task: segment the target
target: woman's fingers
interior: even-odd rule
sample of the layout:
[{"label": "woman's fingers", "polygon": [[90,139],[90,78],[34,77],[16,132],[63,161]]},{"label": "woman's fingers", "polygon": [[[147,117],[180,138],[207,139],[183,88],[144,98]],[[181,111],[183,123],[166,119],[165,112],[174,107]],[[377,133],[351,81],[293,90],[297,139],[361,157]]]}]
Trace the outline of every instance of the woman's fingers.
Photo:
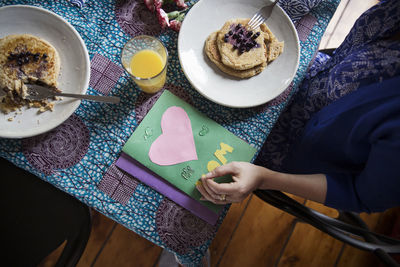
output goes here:
[{"label": "woman's fingers", "polygon": [[230,195],[234,195],[239,192],[240,187],[238,182],[224,183],[218,183],[211,179],[206,179],[206,181],[204,182],[214,193],[219,195],[222,194]]},{"label": "woman's fingers", "polygon": [[248,192],[244,190],[242,190],[242,187],[239,182],[223,183],[217,183],[211,179],[210,178],[207,182],[208,186],[217,192],[222,192],[219,194],[225,194],[226,196],[227,203],[240,202],[244,199],[252,192]]},{"label": "woman's fingers", "polygon": [[197,190],[200,192],[204,199],[205,200],[207,200],[211,202],[215,203],[215,199],[207,192],[201,182],[199,183],[197,183],[196,186]]},{"label": "woman's fingers", "polygon": [[236,197],[238,190],[238,185],[236,182],[228,183],[223,183],[221,184],[217,183],[212,179],[208,179],[203,177],[200,181],[202,182],[197,185],[197,188],[204,197],[208,200],[214,203],[219,204],[223,204],[235,202],[239,202],[241,200]]},{"label": "woman's fingers", "polygon": [[[232,193],[223,193],[223,191],[222,190],[220,194],[209,194],[207,190],[205,188],[207,183],[204,183],[200,182],[196,184],[196,187],[202,195],[203,197],[204,198],[199,200],[206,200],[214,203],[215,204],[224,204],[238,202],[240,202],[244,199],[235,191],[237,190],[233,190]],[[208,181],[212,181],[212,183],[219,184],[209,179],[208,180]]]},{"label": "woman's fingers", "polygon": [[207,192],[204,188],[204,186],[200,183],[199,182],[196,186],[196,187],[202,195],[202,198],[199,200],[205,201],[209,201],[215,204],[219,204],[219,205],[237,202],[241,202],[243,200],[234,195],[222,194],[216,196],[218,197],[213,197],[207,193]]},{"label": "woman's fingers", "polygon": [[[241,183],[239,178],[242,167],[240,163],[236,162],[232,162],[222,166],[218,167],[212,171],[201,177],[201,186],[197,186],[199,191],[201,192],[205,199],[217,204],[223,204],[235,202],[239,202],[251,192],[244,192],[243,187]],[[229,183],[217,183],[212,179],[219,177],[228,175],[232,175],[234,181]]]},{"label": "woman's fingers", "polygon": [[[221,166],[220,166],[215,169],[201,178],[202,190],[208,194],[203,196],[214,203],[222,203],[222,204],[235,202],[239,202],[246,198],[256,188],[260,182],[259,176],[259,168],[252,164],[243,162],[234,162]],[[233,181],[229,183],[217,183],[214,178],[215,178],[232,174]]]},{"label": "woman's fingers", "polygon": [[204,174],[201,179],[201,182],[202,186],[207,193],[214,199],[216,199],[220,198],[218,193],[214,191],[214,190],[210,188],[207,182],[207,180],[212,180],[210,179],[205,178]]},{"label": "woman's fingers", "polygon": [[223,165],[216,168],[212,171],[206,174],[205,177],[206,178],[214,178],[223,176],[228,175],[235,175],[237,172],[237,170],[234,162]]},{"label": "woman's fingers", "polygon": [[[202,180],[203,185],[209,194],[215,197],[216,195],[232,193],[235,191],[235,183],[231,183],[228,185],[233,186],[232,190],[228,188],[227,192],[225,192],[218,189],[220,188],[213,186],[217,183],[213,181],[213,179],[214,178],[221,177],[227,175],[234,175],[237,171],[234,163],[229,163],[229,164],[217,167],[217,168],[201,177],[201,182]],[[214,182],[213,183],[209,183],[210,180]]]}]

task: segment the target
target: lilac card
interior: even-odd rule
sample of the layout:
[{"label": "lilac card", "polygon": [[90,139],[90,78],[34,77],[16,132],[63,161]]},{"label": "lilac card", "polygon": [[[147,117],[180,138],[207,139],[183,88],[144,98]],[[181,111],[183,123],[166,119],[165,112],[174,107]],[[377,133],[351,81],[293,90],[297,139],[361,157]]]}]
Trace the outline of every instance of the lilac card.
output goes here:
[{"label": "lilac card", "polygon": [[120,168],[133,176],[152,188],[175,202],[197,216],[210,224],[214,225],[218,219],[219,215],[210,210],[205,206],[181,191],[159,176],[148,169],[125,153],[121,153],[121,155],[116,162],[116,166]]}]

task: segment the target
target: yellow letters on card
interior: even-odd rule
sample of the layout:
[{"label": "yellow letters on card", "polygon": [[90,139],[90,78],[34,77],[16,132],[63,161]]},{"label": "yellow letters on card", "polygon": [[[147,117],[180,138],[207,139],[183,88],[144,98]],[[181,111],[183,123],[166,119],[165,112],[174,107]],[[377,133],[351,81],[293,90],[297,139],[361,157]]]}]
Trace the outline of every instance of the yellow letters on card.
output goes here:
[{"label": "yellow letters on card", "polygon": [[[221,142],[220,145],[220,149],[217,149],[214,154],[215,156],[223,165],[227,163],[227,159],[223,156],[227,154],[227,152],[232,153],[234,149],[234,148],[226,144]],[[208,162],[207,166],[207,170],[210,172],[220,165],[220,163],[214,160],[212,160]]]},{"label": "yellow letters on card", "polygon": [[230,146],[226,144],[221,142],[220,145],[221,149],[218,150],[218,148],[214,154],[220,162],[224,165],[228,162],[227,161],[225,157],[223,156],[227,154],[227,152],[231,153],[233,152],[233,148]]},{"label": "yellow letters on card", "polygon": [[207,168],[208,172],[214,171],[213,170],[217,167],[221,165],[217,162],[218,161],[213,160],[211,161],[209,161],[207,165]]}]

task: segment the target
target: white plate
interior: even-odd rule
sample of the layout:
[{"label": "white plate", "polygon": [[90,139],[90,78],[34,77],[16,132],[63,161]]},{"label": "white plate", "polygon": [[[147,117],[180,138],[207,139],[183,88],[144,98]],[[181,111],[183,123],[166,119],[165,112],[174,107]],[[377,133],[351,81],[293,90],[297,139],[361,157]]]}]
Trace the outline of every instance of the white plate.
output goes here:
[{"label": "white plate", "polygon": [[[78,33],[68,22],[58,15],[45,9],[32,6],[18,5],[0,7],[0,38],[4,37],[11,34],[31,34],[40,37],[52,44],[59,53],[61,62],[61,69],[58,81],[59,89],[64,92],[85,94],[89,83],[90,73],[90,59],[85,44]],[[0,137],[9,138],[19,138],[28,137],[40,134],[50,130],[61,124],[76,110],[81,101],[70,98],[65,98],[61,101],[55,101],[55,106],[53,112],[48,111],[41,114],[37,114],[37,109],[22,109],[22,114],[15,115],[15,111],[6,115],[0,112]],[[11,117],[16,117],[11,122],[6,119]]]},{"label": "white plate", "polygon": [[267,102],[276,97],[288,87],[293,79],[299,64],[299,42],[296,29],[287,14],[277,5],[267,21],[267,25],[279,41],[284,41],[284,52],[261,73],[248,79],[240,79],[234,78],[222,72],[208,59],[203,50],[205,41],[209,34],[220,29],[227,20],[237,18],[250,18],[262,7],[265,0],[201,0],[190,9],[182,24],[178,40],[178,52],[181,65],[186,76],[195,89],[208,99],[225,106],[243,108],[256,106]]}]

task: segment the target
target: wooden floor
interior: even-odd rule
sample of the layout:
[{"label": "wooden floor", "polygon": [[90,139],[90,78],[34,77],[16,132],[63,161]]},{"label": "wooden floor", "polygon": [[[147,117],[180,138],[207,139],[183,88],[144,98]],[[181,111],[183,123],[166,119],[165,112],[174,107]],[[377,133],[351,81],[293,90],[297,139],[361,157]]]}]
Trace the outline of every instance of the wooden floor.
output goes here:
[{"label": "wooden floor", "polygon": [[[210,247],[211,257],[211,265],[220,267],[249,266],[344,266],[379,266],[373,255],[350,247],[338,241],[306,224],[298,221],[293,217],[263,202],[255,196],[251,196],[243,202],[232,206]],[[93,218],[93,228],[89,242],[84,254],[77,267],[93,266],[97,267],[120,266],[156,266],[162,249],[120,225],[98,213],[94,211]],[[376,2],[376,0],[343,0],[329,26],[320,48],[328,48],[337,47],[344,38],[357,17]],[[386,232],[391,229],[394,219],[399,210],[394,209],[383,213],[361,215],[371,228],[381,232]],[[328,215],[335,215],[336,211],[313,202],[298,198],[297,200]],[[57,251],[43,262],[42,266],[52,266]]]}]

